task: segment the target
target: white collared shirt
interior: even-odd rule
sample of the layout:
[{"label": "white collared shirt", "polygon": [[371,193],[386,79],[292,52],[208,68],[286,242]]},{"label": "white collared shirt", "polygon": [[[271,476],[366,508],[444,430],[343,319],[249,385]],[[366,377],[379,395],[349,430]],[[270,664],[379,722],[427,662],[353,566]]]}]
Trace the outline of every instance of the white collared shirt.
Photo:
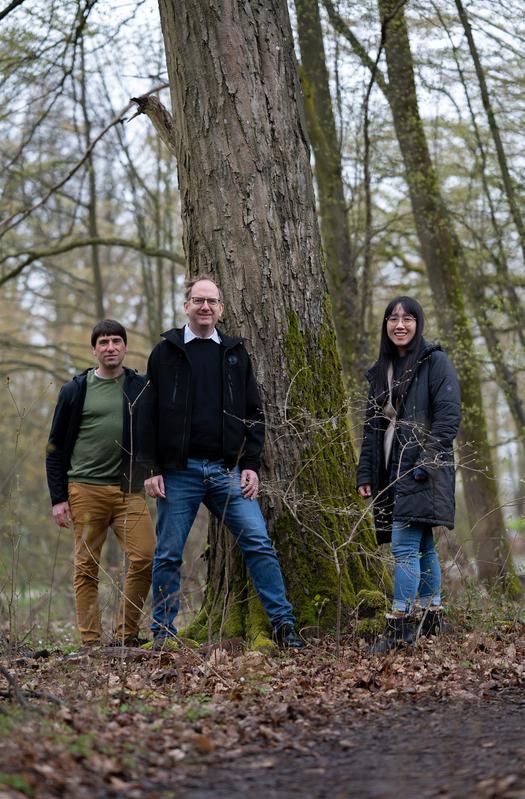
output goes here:
[{"label": "white collared shirt", "polygon": [[200,337],[193,333],[188,324],[184,325],[184,343],[186,344],[197,338],[201,338],[205,340],[211,339],[218,344],[222,343],[217,330],[215,328],[210,336],[204,337]]}]

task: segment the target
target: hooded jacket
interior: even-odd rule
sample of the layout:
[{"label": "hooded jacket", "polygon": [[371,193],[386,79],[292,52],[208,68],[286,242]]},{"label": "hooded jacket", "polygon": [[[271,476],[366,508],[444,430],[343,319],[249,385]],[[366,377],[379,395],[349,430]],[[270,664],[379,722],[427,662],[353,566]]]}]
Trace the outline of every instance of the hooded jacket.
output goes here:
[{"label": "hooded jacket", "polygon": [[[152,476],[168,469],[178,469],[186,467],[191,429],[192,405],[192,369],[186,350],[182,328],[170,330],[162,334],[164,340],[155,346],[148,361],[148,387],[140,407],[138,459]],[[261,453],[264,442],[264,417],[258,388],[253,374],[251,362],[242,339],[220,333],[222,362],[222,404],[223,408],[222,429],[223,458],[228,469],[238,464],[241,469],[259,470]]]},{"label": "hooded jacket", "polygon": [[[367,380],[371,383],[357,475],[357,486],[369,484],[372,489],[374,516],[378,543],[390,542],[392,521],[427,524],[433,526],[443,525],[450,529],[454,527],[455,507],[455,474],[453,445],[460,423],[460,391],[455,369],[439,345],[428,342],[423,339],[416,364],[401,406],[397,413],[392,452],[388,469],[385,468],[383,438],[388,422],[375,400],[376,390],[377,363],[367,372]],[[428,476],[423,480],[416,480],[413,473],[417,467],[422,467]]]},{"label": "hooded jacket", "polygon": [[[61,388],[54,414],[46,450],[46,472],[52,505],[68,501],[68,472],[70,468],[72,454],[79,432],[87,386],[87,375],[90,369],[86,369]],[[135,407],[135,402],[140,396],[146,384],[146,378],[134,370],[124,367],[125,377],[123,391],[123,401],[124,413],[123,420],[121,489],[126,492],[139,492],[143,490],[144,472],[138,469],[134,461],[131,469],[130,452],[136,451],[136,424],[131,424],[130,406],[133,414]]]}]

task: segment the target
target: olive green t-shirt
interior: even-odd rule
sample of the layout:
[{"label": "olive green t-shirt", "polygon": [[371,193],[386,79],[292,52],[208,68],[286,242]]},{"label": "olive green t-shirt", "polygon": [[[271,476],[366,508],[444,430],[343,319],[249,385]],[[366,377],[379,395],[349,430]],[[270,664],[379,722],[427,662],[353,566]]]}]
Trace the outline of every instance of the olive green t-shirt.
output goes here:
[{"label": "olive green t-shirt", "polygon": [[117,378],[100,378],[95,375],[95,370],[89,370],[87,377],[87,385],[79,432],[73,451],[68,476],[69,481],[106,485],[117,485],[121,482],[123,415],[123,387],[125,376],[124,372]]}]

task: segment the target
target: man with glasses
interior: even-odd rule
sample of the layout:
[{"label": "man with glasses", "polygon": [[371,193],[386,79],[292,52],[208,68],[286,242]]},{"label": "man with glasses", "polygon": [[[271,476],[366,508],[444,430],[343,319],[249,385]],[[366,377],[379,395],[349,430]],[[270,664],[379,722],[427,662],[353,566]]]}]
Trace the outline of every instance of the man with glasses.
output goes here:
[{"label": "man with glasses", "polygon": [[173,329],[162,334],[163,340],[153,348],[148,364],[149,392],[140,421],[140,460],[145,463],[151,475],[145,482],[146,493],[157,499],[157,540],[153,569],[153,631],[156,648],[162,648],[167,639],[176,635],[175,619],[179,608],[180,571],[185,543],[201,502],[222,522],[228,526],[240,548],[260,599],[272,626],[276,642],[284,648],[301,648],[304,644],[296,633],[292,606],[287,600],[280,566],[256,498],[259,484],[258,472],[264,439],[264,421],[258,389],[253,374],[250,359],[241,339],[227,336],[215,329],[224,309],[222,294],[216,283],[208,277],[200,277],[187,282],[184,307],[188,322],[182,329]]}]

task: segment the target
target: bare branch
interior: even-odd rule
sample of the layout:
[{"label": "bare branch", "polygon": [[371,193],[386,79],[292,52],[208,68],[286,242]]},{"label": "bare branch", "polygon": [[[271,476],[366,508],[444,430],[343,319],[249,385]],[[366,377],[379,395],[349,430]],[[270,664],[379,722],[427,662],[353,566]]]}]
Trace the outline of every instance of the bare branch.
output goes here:
[{"label": "bare branch", "polygon": [[157,97],[146,95],[135,98],[131,98],[130,102],[134,103],[138,106],[138,110],[132,119],[141,114],[145,114],[149,118],[160,137],[173,155],[177,156],[176,148],[175,127],[173,117]]},{"label": "bare branch", "polygon": [[331,23],[335,30],[343,36],[349,43],[353,51],[360,59],[363,65],[369,69],[373,76],[375,81],[384,94],[388,96],[388,82],[378,65],[379,58],[374,62],[368,54],[365,47],[336,10],[332,0],[322,0],[328,14]]},{"label": "bare branch", "polygon": [[[96,145],[112,127],[125,120],[123,115],[133,106],[131,101],[119,112],[118,112],[108,124],[91,143],[81,157],[63,179],[49,189],[42,199],[25,211],[18,211],[0,223],[1,236],[9,230],[17,225],[37,209],[43,206],[56,191],[66,184],[88,158]],[[142,97],[146,97],[169,86],[169,84],[160,84]]]},{"label": "bare branch", "polygon": [[0,21],[5,18],[8,14],[22,4],[26,0],[13,0],[7,7],[0,11]]},{"label": "bare branch", "polygon": [[185,267],[186,261],[183,255],[160,248],[149,246],[140,242],[114,237],[87,237],[82,239],[78,239],[68,243],[44,250],[33,250],[24,261],[15,268],[0,277],[0,286],[18,276],[24,269],[35,261],[62,254],[78,248],[97,245],[102,246],[118,246],[134,250],[151,257],[161,257],[179,264]]},{"label": "bare branch", "polygon": [[10,687],[12,694],[19,704],[23,707],[27,707],[28,704],[15,678],[7,669],[0,665],[0,673],[4,676]]}]

